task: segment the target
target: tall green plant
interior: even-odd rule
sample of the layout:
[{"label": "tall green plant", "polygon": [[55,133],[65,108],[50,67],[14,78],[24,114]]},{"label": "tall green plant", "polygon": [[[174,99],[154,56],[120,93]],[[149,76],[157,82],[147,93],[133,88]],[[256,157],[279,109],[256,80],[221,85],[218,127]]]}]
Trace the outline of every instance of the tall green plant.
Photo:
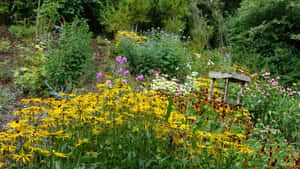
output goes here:
[{"label": "tall green plant", "polygon": [[47,57],[46,71],[47,69],[47,79],[53,86],[64,87],[74,87],[80,85],[82,82],[81,77],[86,76],[92,71],[91,67],[91,63],[93,59],[92,50],[90,46],[91,37],[91,33],[89,33],[89,29],[86,21],[82,20],[78,20],[68,24],[64,25],[60,28],[60,36],[56,44],[54,40],[50,45]]},{"label": "tall green plant", "polygon": [[193,2],[192,0],[192,5],[191,12],[192,10],[192,15],[190,23],[190,32],[194,41],[201,41],[201,43],[205,43],[206,46],[214,48],[217,47],[221,47],[227,44],[227,28],[225,24],[222,9],[223,4],[218,1],[198,0],[194,0]]}]

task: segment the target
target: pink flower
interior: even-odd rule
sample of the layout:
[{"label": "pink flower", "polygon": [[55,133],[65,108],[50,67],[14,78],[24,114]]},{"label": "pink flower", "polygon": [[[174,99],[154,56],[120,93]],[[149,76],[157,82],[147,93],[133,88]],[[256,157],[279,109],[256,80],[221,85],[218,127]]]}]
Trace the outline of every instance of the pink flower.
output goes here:
[{"label": "pink flower", "polygon": [[181,88],[177,90],[180,92],[185,92],[187,91],[183,88]]},{"label": "pink flower", "polygon": [[273,81],[272,84],[274,86],[278,85],[278,81]]},{"label": "pink flower", "polygon": [[136,80],[143,80],[144,78],[144,76],[142,75],[138,75],[140,76],[137,76]]},{"label": "pink flower", "polygon": [[124,73],[124,75],[128,76],[130,73],[127,69]]},{"label": "pink flower", "polygon": [[122,68],[121,68],[116,71],[116,72],[121,74],[122,72]]},{"label": "pink flower", "polygon": [[254,77],[257,76],[257,73],[255,73],[250,76]]},{"label": "pink flower", "polygon": [[160,72],[156,70],[153,69],[149,69],[148,72],[150,73],[159,74]]},{"label": "pink flower", "polygon": [[265,72],[265,73],[261,75],[265,78],[269,78],[270,72]]},{"label": "pink flower", "polygon": [[278,88],[280,88],[280,92],[283,93],[287,90],[283,87],[281,86]]},{"label": "pink flower", "polygon": [[61,29],[61,27],[57,25],[53,25],[54,28],[57,29]]},{"label": "pink flower", "polygon": [[258,104],[262,102],[263,101],[259,100],[257,102]]},{"label": "pink flower", "polygon": [[105,83],[108,83],[106,84],[112,85],[112,84],[111,80],[106,80]]},{"label": "pink flower", "polygon": [[103,77],[103,76],[102,72],[99,72],[96,77],[98,79]]}]

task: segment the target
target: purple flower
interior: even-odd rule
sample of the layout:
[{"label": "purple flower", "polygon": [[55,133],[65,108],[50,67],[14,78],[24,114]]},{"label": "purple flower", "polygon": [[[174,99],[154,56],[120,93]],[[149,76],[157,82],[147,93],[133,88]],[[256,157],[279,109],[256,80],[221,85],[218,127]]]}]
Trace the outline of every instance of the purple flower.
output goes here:
[{"label": "purple flower", "polygon": [[127,69],[124,73],[124,75],[128,76],[130,73]]},{"label": "purple flower", "polygon": [[122,58],[122,56],[118,56],[115,60],[120,64],[122,64],[123,63]]},{"label": "purple flower", "polygon": [[138,75],[140,76],[137,76],[136,80],[143,80],[144,78],[144,76],[142,75]]},{"label": "purple flower", "polygon": [[263,101],[259,100],[257,102],[258,104],[262,102]]},{"label": "purple flower", "polygon": [[227,52],[226,55],[226,56],[228,60],[230,60],[230,56]]},{"label": "purple flower", "polygon": [[98,79],[103,77],[103,76],[102,72],[99,72],[96,77]]},{"label": "purple flower", "polygon": [[105,83],[108,83],[106,84],[112,85],[112,84],[111,80],[106,80]]},{"label": "purple flower", "polygon": [[125,57],[123,57],[122,60],[124,63],[127,63],[127,58]]},{"label": "purple flower", "polygon": [[127,84],[127,80],[125,79],[124,78],[123,83]]},{"label": "purple flower", "polygon": [[122,68],[121,68],[116,71],[116,72],[121,74],[122,72]]}]

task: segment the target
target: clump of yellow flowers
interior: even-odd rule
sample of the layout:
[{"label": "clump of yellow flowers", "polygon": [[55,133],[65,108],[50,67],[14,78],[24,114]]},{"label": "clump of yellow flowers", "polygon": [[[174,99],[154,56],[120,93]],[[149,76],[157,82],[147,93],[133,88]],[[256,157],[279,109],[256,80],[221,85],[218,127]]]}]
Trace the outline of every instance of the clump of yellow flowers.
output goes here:
[{"label": "clump of yellow flowers", "polygon": [[117,31],[115,38],[116,42],[116,46],[118,46],[120,42],[121,39],[127,38],[131,40],[133,40],[137,43],[135,44],[140,44],[144,42],[147,38],[146,36],[140,36],[135,33],[136,32],[121,31]]},{"label": "clump of yellow flowers", "polygon": [[[205,160],[219,161],[223,158],[227,158],[233,153],[251,154],[252,150],[242,144],[246,136],[240,133],[233,133],[229,128],[234,128],[234,124],[248,125],[247,118],[249,114],[245,109],[233,108],[228,105],[220,104],[213,104],[207,100],[207,91],[196,91],[183,95],[171,96],[167,93],[161,91],[147,90],[136,92],[129,86],[119,80],[112,86],[106,83],[98,85],[99,93],[90,93],[78,96],[72,95],[68,99],[56,100],[52,98],[45,99],[33,98],[22,101],[29,106],[14,113],[20,120],[8,123],[9,129],[0,133],[0,167],[9,167],[9,164],[13,164],[18,168],[37,168],[44,165],[53,168],[77,168],[81,165],[91,165],[111,167],[118,164],[136,166],[140,163],[130,163],[136,158],[152,158],[158,161],[168,157],[172,160],[187,160],[192,167],[199,164]],[[216,127],[222,128],[218,132],[214,132]]]}]

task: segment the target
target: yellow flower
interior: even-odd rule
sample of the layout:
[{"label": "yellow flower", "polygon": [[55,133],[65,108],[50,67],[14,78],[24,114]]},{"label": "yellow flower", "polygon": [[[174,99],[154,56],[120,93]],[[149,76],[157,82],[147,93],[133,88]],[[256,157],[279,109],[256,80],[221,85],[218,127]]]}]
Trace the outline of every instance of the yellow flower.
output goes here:
[{"label": "yellow flower", "polygon": [[5,163],[1,162],[0,163],[0,168],[4,167]]},{"label": "yellow flower", "polygon": [[105,74],[104,73],[104,77],[107,79],[112,79],[112,76]]},{"label": "yellow flower", "polygon": [[63,153],[55,152],[55,150],[54,151],[53,149],[51,153],[56,156],[64,158],[65,158],[69,157],[67,155]]},{"label": "yellow flower", "polygon": [[32,154],[24,154],[23,149],[22,149],[20,153],[21,154],[13,154],[12,158],[18,162],[20,160],[22,160],[23,164],[26,164],[26,162],[30,162],[30,157],[32,157]]}]

